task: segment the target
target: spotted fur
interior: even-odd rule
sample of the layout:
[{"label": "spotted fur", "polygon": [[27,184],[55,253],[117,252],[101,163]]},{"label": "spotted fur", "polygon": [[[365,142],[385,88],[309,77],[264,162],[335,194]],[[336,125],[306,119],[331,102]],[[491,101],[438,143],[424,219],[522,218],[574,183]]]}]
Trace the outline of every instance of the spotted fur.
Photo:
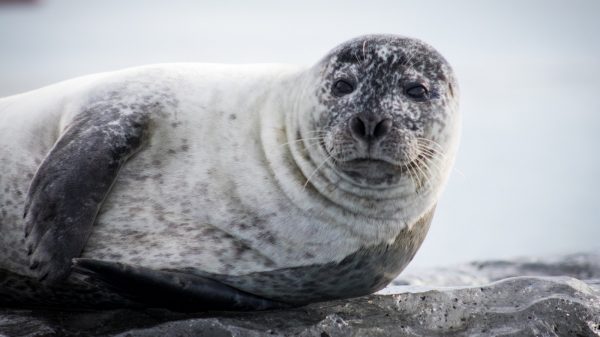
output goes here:
[{"label": "spotted fur", "polygon": [[[78,248],[66,253],[63,243],[83,246],[82,258],[117,262],[150,270],[166,270],[209,276],[238,289],[269,298],[298,303],[365,294],[384,286],[410,261],[424,237],[453,160],[458,131],[457,95],[454,78],[448,64],[430,47],[417,40],[392,36],[367,36],[344,43],[311,68],[280,65],[239,66],[183,64],[149,66],[82,78],[0,100],[0,159],[5,169],[0,179],[0,232],[0,269],[27,278],[39,273],[30,269],[27,247],[40,242],[40,235],[31,236],[37,228],[58,232],[43,244],[42,262],[48,271],[57,253],[62,256],[62,267]],[[348,119],[359,113],[384,114],[393,120],[389,135],[371,153],[379,163],[352,161],[365,155],[365,150],[348,139]],[[417,136],[435,142],[446,155],[436,158],[437,171],[429,166],[428,180],[414,176],[414,158],[435,159],[414,145]],[[412,102],[403,95],[402,84],[414,80],[427,81],[432,95],[429,102]],[[351,95],[340,99],[331,96],[331,87],[337,76],[354,76],[358,87]],[[48,199],[80,205],[43,215]],[[74,295],[81,292],[82,282],[72,274],[66,282],[74,285]],[[87,214],[66,228],[64,222],[80,212]],[[76,233],[64,243],[64,233]],[[91,281],[88,286],[95,289],[102,286]],[[43,286],[44,291],[52,293],[52,286]],[[27,240],[22,233],[31,226]]]},{"label": "spotted fur", "polygon": [[383,288],[397,276],[412,259],[426,236],[434,213],[433,209],[411,227],[403,229],[391,244],[386,243],[362,248],[346,257],[342,261],[301,267],[283,268],[267,272],[256,272],[238,276],[217,274],[202,274],[208,277],[219,280],[227,284],[254,294],[279,301],[296,304],[305,304],[310,302],[341,298],[355,297],[370,294]]},{"label": "spotted fur", "polygon": [[[367,158],[387,160],[396,165],[406,164],[420,154],[416,144],[416,137],[424,137],[437,142],[443,141],[442,136],[438,131],[446,128],[446,123],[450,122],[454,113],[456,96],[453,89],[456,85],[450,68],[446,61],[431,47],[412,39],[400,39],[382,36],[351,41],[335,50],[321,62],[320,80],[317,87],[317,99],[320,104],[314,117],[315,128],[326,132],[325,145],[327,151],[336,161],[345,162],[360,158]],[[392,130],[382,141],[374,144],[370,154],[363,144],[355,141],[347,131],[349,122],[357,114],[369,119],[381,116],[392,119]],[[356,88],[352,93],[343,97],[336,97],[332,92],[333,83],[339,79],[350,79]],[[416,99],[408,96],[405,91],[412,83],[422,83],[429,91],[426,99]]]}]

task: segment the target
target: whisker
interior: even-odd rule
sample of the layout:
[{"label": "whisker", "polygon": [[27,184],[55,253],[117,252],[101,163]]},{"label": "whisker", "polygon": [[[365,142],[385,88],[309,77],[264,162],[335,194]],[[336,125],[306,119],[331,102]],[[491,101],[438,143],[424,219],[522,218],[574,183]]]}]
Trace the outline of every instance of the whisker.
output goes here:
[{"label": "whisker", "polygon": [[[434,141],[425,138],[417,137],[417,146],[418,146],[420,150],[426,149],[442,157],[446,160],[447,156],[443,150],[440,144]],[[454,171],[462,177],[463,177],[464,179],[465,175],[459,168],[453,166],[452,170]],[[428,141],[429,143],[434,145],[438,147],[438,149],[433,148],[425,144],[420,144],[419,141]],[[438,158],[437,160],[442,160]]]},{"label": "whisker", "polygon": [[422,149],[428,150],[431,153],[442,155],[446,155],[444,153],[437,149],[424,144],[418,143],[416,144],[417,148]]},{"label": "whisker", "polygon": [[[414,174],[411,167],[410,163],[407,163],[402,165],[402,167],[407,171],[409,178],[415,187],[415,193],[421,198],[420,194],[418,193],[419,187],[419,183],[418,185],[417,179]],[[402,152],[403,156],[407,156],[405,150],[402,150]]]},{"label": "whisker", "polygon": [[416,55],[415,53],[414,55],[410,56],[405,63],[403,64],[407,66],[407,70],[409,70],[413,68],[414,68],[414,64],[411,63],[411,62]]},{"label": "whisker", "polygon": [[[440,174],[443,172],[440,166],[434,161],[426,162],[428,161],[423,161],[423,164],[427,166],[429,170],[431,175],[433,176],[434,173]],[[430,172],[432,171],[431,168],[435,168],[435,172]],[[431,164],[431,167],[428,165]]]},{"label": "whisker", "polygon": [[446,153],[443,152],[437,149],[421,144],[417,144],[417,148],[420,149],[429,151],[428,152],[428,153],[439,156],[445,159],[447,157]]},{"label": "whisker", "polygon": [[310,181],[310,180],[317,171],[331,158],[333,158],[333,155],[329,155],[322,163],[318,165],[312,173],[308,176],[306,181],[303,187],[303,189],[306,189],[306,187]]},{"label": "whisker", "polygon": [[[431,163],[433,164],[437,161],[442,162],[444,158],[443,159],[440,155],[442,154],[431,154],[430,160],[431,158]],[[465,174],[460,169],[456,167],[452,167],[451,170],[461,176],[461,178],[465,178]],[[425,151],[428,149],[421,149],[419,150]]]},{"label": "whisker", "polygon": [[437,153],[428,148],[417,147],[417,149],[421,152],[425,154],[433,161],[440,161],[440,162],[444,159],[445,159],[444,155],[440,153]]},{"label": "whisker", "polygon": [[[415,166],[411,166],[411,173],[412,171],[415,177],[416,181],[417,194],[419,189],[420,190],[423,186],[423,177],[420,175]],[[419,194],[420,196],[420,193]],[[421,198],[422,200],[422,197]]]},{"label": "whisker", "polygon": [[423,142],[427,142],[427,144],[431,144],[436,146],[439,151],[445,152],[444,148],[438,143],[432,140],[426,138],[418,137],[416,138],[418,143],[420,141]]},{"label": "whisker", "polygon": [[[435,178],[436,176],[434,175],[435,173],[431,166],[424,160],[423,161],[422,159],[421,164],[424,165],[424,169],[429,173],[430,185],[432,187],[433,187],[432,182]],[[437,173],[440,173],[439,169],[437,169]]]},{"label": "whisker", "polygon": [[415,137],[416,139],[425,141],[439,145],[441,148],[441,145],[437,142],[431,139],[423,137]]},{"label": "whisker", "polygon": [[425,178],[425,184],[430,186],[431,188],[432,186],[430,180],[427,174],[422,168],[421,164],[423,163],[421,161],[418,157],[415,161],[415,166],[423,175],[424,180]]},{"label": "whisker", "polygon": [[353,55],[359,65],[362,61],[359,59],[359,58],[356,52],[356,50],[353,54]]},{"label": "whisker", "polygon": [[406,164],[405,166],[409,173],[409,175],[415,187],[415,191],[418,196],[421,197],[419,192],[418,191],[420,187],[417,179],[414,175],[412,168],[411,169],[410,165]]},{"label": "whisker", "polygon": [[307,151],[312,148],[319,146],[322,143],[319,141],[315,141],[311,142],[307,142],[304,146],[299,149],[301,151]]},{"label": "whisker", "polygon": [[427,150],[427,152],[433,155],[437,155],[440,156],[445,159],[448,156],[442,151],[429,146],[417,142],[417,148],[420,150]]},{"label": "whisker", "polygon": [[454,167],[451,169],[461,176],[461,178],[465,178],[466,176],[464,172],[463,172],[459,169],[455,167]]},{"label": "whisker", "polygon": [[429,164],[433,165],[436,170],[439,175],[443,172],[441,164],[442,163],[444,158],[443,158],[441,154],[433,152],[432,152],[430,148],[426,148],[418,147],[419,150],[428,155],[428,161],[425,162],[425,164]]},{"label": "whisker", "polygon": [[283,146],[295,143],[302,141],[315,140],[322,140],[325,138],[321,137],[314,137],[312,138],[304,138],[298,139],[288,142],[280,144],[279,146]]},{"label": "whisker", "polygon": [[409,170],[410,171],[412,176],[414,176],[414,182],[416,190],[417,194],[418,192],[418,191],[422,186],[422,180],[421,176],[417,170],[414,164],[416,164],[413,162],[411,163],[407,163],[406,166]]}]

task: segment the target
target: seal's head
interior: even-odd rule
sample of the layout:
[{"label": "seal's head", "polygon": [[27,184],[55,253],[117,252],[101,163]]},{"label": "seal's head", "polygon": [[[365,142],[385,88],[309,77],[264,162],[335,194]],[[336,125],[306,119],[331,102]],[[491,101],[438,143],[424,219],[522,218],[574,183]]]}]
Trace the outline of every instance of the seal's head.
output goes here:
[{"label": "seal's head", "polygon": [[332,51],[313,68],[314,80],[314,108],[308,111],[310,123],[306,124],[305,137],[318,134],[321,138],[321,156],[328,158],[328,166],[334,167],[343,179],[351,181],[356,185],[370,187],[399,185],[406,177],[418,187],[446,172],[451,163],[446,160],[456,143],[458,122],[457,109],[458,94],[456,81],[450,66],[440,54],[431,47],[417,39],[386,35],[358,37],[339,46]]}]

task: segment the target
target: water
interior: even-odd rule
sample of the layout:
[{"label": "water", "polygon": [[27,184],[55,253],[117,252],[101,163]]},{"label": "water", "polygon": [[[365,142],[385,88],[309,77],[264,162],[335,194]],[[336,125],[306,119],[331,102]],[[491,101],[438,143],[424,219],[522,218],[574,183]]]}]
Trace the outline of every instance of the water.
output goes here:
[{"label": "water", "polygon": [[383,32],[419,37],[437,47],[454,66],[460,80],[464,121],[462,143],[455,171],[440,203],[429,235],[411,267],[419,267],[514,256],[556,254],[599,249],[600,226],[599,187],[600,162],[597,147],[600,142],[600,38],[599,1],[509,1],[497,2],[459,1],[327,1],[307,1],[291,4],[273,1],[254,3],[237,1],[209,4],[193,1],[94,1],[56,0],[38,1],[39,5],[0,5],[0,96],[9,95],[80,75],[149,63],[182,61],[243,63],[262,62],[314,63],[337,43],[361,34]]}]

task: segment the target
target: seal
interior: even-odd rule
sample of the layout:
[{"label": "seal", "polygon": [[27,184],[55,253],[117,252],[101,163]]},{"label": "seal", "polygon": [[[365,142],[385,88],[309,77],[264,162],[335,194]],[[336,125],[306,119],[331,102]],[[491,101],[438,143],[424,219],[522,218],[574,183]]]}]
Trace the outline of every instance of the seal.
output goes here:
[{"label": "seal", "polygon": [[257,65],[175,64],[152,65],[79,78],[0,100],[0,160],[3,170],[0,182],[0,291],[9,302],[55,304],[121,305],[135,303],[197,308],[260,309],[369,294],[384,287],[408,264],[424,239],[454,159],[458,143],[460,123],[457,82],[449,63],[432,47],[416,39],[392,35],[371,35],[355,38],[336,47],[312,67],[273,64]]}]

